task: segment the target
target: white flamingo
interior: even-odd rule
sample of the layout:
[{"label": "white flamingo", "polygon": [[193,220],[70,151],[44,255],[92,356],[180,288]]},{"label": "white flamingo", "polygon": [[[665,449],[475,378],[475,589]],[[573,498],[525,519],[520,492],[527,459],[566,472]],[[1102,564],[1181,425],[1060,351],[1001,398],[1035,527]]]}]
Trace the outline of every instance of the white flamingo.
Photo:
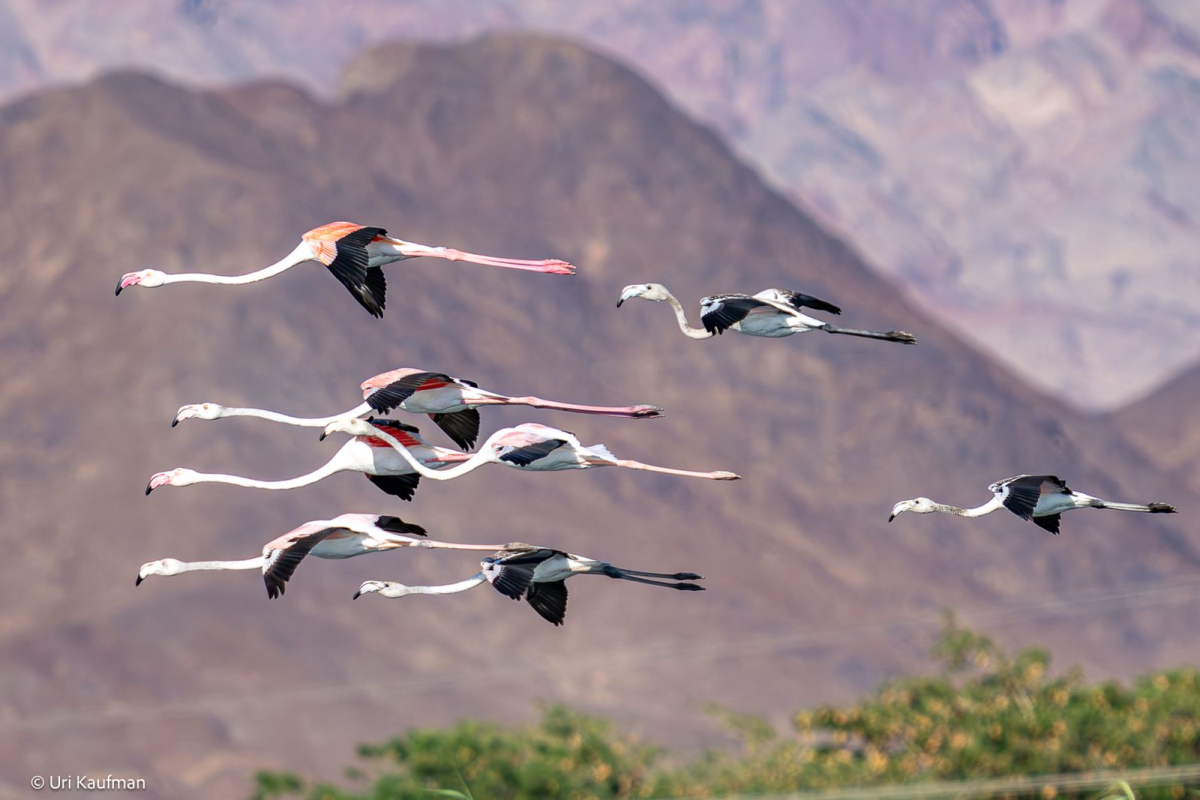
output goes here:
[{"label": "white flamingo", "polygon": [[806,307],[835,314],[841,314],[840,308],[814,297],[787,289],[767,289],[753,296],[735,293],[709,296],[701,300],[701,319],[704,329],[692,328],[680,303],[662,284],[648,283],[626,286],[617,302],[619,308],[625,300],[638,297],[655,302],[667,302],[673,308],[680,330],[691,339],[707,339],[731,329],[746,335],[773,338],[779,338],[814,330],[916,345],[917,338],[903,331],[880,332],[834,326],[804,314],[800,309]]},{"label": "white flamingo", "polygon": [[479,451],[457,466],[440,471],[434,471],[422,464],[408,452],[408,447],[368,421],[356,418],[344,418],[328,424],[321,437],[340,431],[357,436],[376,437],[392,445],[409,466],[420,475],[439,481],[456,479],[486,464],[495,463],[528,471],[555,471],[614,466],[680,476],[719,480],[739,480],[740,476],[731,472],[694,472],[650,465],[627,459],[618,459],[602,444],[583,446],[575,435],[565,431],[536,423],[527,423],[514,427],[499,430],[487,439]]},{"label": "white flamingo", "polygon": [[377,375],[362,383],[361,388],[365,402],[348,411],[326,417],[301,418],[262,409],[229,407],[210,402],[183,405],[172,420],[172,427],[184,420],[192,418],[211,420],[240,416],[257,417],[302,427],[323,427],[340,418],[363,416],[371,413],[384,414],[399,409],[413,413],[426,414],[464,450],[472,448],[478,437],[480,419],[476,407],[491,405],[518,405],[588,414],[648,419],[660,417],[662,409],[651,405],[611,407],[568,404],[530,396],[510,397],[481,389],[475,383],[441,373],[409,368],[402,368]]},{"label": "white flamingo", "polygon": [[533,260],[502,258],[465,252],[443,247],[433,247],[386,236],[386,229],[347,222],[333,222],[304,233],[300,244],[285,258],[273,265],[248,274],[228,276],[199,273],[167,274],[152,268],[124,274],[116,287],[116,296],[130,286],[157,287],[172,283],[189,282],[229,285],[247,284],[273,277],[299,264],[310,261],[322,264],[344,285],[361,305],[375,317],[382,317],[385,304],[386,282],[381,267],[397,261],[425,256],[520,270],[565,275],[575,274],[575,266],[557,259]]},{"label": "white flamingo", "polygon": [[[376,420],[372,435],[357,437],[348,442],[323,466],[305,475],[286,480],[267,481],[220,473],[200,473],[190,469],[180,468],[153,474],[147,486],[146,495],[162,486],[186,486],[198,483],[220,483],[271,490],[289,490],[309,485],[339,472],[354,471],[365,473],[370,481],[384,492],[411,501],[421,478],[410,466],[410,461],[420,463],[423,469],[438,468],[467,461],[471,456],[425,443],[415,427],[388,420]],[[393,445],[399,440],[417,456],[398,453]]]},{"label": "white flamingo", "polygon": [[329,520],[316,520],[307,522],[267,543],[258,557],[242,560],[185,562],[169,558],[148,562],[140,567],[135,586],[152,575],[171,576],[196,571],[261,569],[269,598],[273,599],[284,594],[287,582],[306,555],[329,559],[344,559],[370,553],[408,547],[418,547],[430,549],[495,550],[496,545],[474,545],[438,542],[416,538],[427,535],[423,527],[405,522],[398,517],[356,513],[347,513]]},{"label": "white flamingo", "polygon": [[990,501],[978,507],[966,509],[937,503],[924,496],[895,504],[889,517],[889,523],[899,514],[908,511],[921,514],[943,513],[970,518],[981,517],[1005,507],[1023,519],[1031,521],[1053,534],[1059,534],[1060,513],[1081,508],[1097,508],[1149,513],[1176,513],[1176,507],[1164,503],[1138,504],[1117,503],[1070,490],[1061,479],[1052,475],[1022,475],[990,484],[989,489],[994,495]]},{"label": "white flamingo", "polygon": [[481,562],[481,571],[464,581],[438,586],[411,586],[389,581],[365,581],[353,597],[375,592],[392,599],[412,594],[450,594],[466,591],[487,582],[503,594],[513,599],[524,598],[546,620],[556,625],[563,625],[568,597],[565,582],[570,577],[583,574],[602,575],[616,579],[688,591],[702,591],[703,587],[686,581],[702,580],[702,576],[692,573],[677,573],[669,574],[637,571],[616,567],[610,563],[549,548],[515,543],[506,546]]}]

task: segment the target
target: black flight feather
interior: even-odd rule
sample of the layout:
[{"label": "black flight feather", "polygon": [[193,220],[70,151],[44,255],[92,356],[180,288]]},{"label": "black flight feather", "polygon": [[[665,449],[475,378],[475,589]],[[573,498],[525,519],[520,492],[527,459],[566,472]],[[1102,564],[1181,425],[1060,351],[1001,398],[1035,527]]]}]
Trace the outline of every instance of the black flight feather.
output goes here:
[{"label": "black flight feather", "polygon": [[420,476],[414,473],[394,476],[366,475],[372,483],[385,492],[406,501],[411,501],[419,484]]},{"label": "black flight feather", "polygon": [[426,382],[431,379],[437,379],[449,382],[453,381],[451,377],[440,373],[426,372],[418,372],[406,376],[374,391],[365,399],[372,409],[379,413],[386,413],[395,409],[411,396]]},{"label": "black flight feather", "polygon": [[460,411],[448,413],[437,413],[429,415],[436,425],[450,437],[458,447],[465,451],[469,451],[477,442],[480,426],[480,416],[478,410],[471,407]]},{"label": "black flight feather", "polygon": [[328,528],[310,534],[295,541],[285,549],[275,551],[263,574],[269,599],[274,599],[284,594],[287,582],[292,576],[297,566],[312,549],[332,532],[343,529],[335,528]]},{"label": "black flight feather", "polygon": [[566,440],[556,439],[551,439],[511,450],[500,456],[500,460],[513,464],[520,467],[524,467],[548,455],[560,447],[567,444]]},{"label": "black flight feather", "polygon": [[376,521],[376,526],[383,530],[394,533],[421,536],[427,536],[426,529],[418,525],[405,522],[401,518],[393,516],[379,516]]},{"label": "black flight feather", "polygon": [[386,233],[385,229],[374,227],[365,227],[347,234],[335,243],[336,256],[328,266],[330,271],[368,312],[378,318],[382,317],[385,302],[386,284],[380,268],[369,268],[369,256],[366,248],[375,237]]},{"label": "black flight feather", "polygon": [[538,614],[548,621],[559,627],[564,623],[568,596],[567,589],[564,581],[550,583],[535,583],[531,584],[526,594],[526,599]]}]

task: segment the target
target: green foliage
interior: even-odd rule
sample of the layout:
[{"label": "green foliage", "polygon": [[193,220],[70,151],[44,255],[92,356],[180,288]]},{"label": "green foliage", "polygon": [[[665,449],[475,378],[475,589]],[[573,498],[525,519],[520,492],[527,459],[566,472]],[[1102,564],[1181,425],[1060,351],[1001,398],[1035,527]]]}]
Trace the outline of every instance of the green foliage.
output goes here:
[{"label": "green foliage", "polygon": [[[339,789],[323,784],[308,788],[301,785],[289,792],[315,800],[428,800],[433,797],[524,798],[620,798],[641,796],[657,749],[637,743],[632,737],[615,731],[609,722],[553,705],[545,710],[539,725],[511,731],[486,722],[467,720],[447,729],[417,730],[380,745],[361,746],[360,755],[368,764],[366,772],[376,774],[373,785],[362,791]],[[264,776],[259,775],[260,798],[290,796],[286,791],[263,794]]]},{"label": "green foliage", "polygon": [[[447,729],[413,731],[384,744],[362,747],[367,788],[357,792],[321,784],[309,787],[290,775],[260,773],[256,798],[305,796],[309,800],[392,800],[423,797],[548,798],[700,797],[1038,775],[1200,763],[1200,672],[1188,669],[1162,671],[1123,686],[1110,682],[1087,684],[1078,669],[1051,676],[1047,652],[1035,647],[1008,654],[983,635],[961,628],[949,617],[933,654],[943,667],[936,675],[906,677],[886,683],[872,696],[855,705],[819,707],[796,714],[793,736],[777,735],[764,720],[710,706],[746,743],[741,753],[710,753],[685,765],[660,765],[658,750],[614,729],[607,721],[556,706],[545,709],[540,725],[511,729],[469,720]],[[1185,786],[1169,786],[1143,791],[1143,798],[1183,798]],[[1118,783],[1101,797],[1131,797],[1134,789]],[[1060,797],[1094,797],[1095,792]]]}]

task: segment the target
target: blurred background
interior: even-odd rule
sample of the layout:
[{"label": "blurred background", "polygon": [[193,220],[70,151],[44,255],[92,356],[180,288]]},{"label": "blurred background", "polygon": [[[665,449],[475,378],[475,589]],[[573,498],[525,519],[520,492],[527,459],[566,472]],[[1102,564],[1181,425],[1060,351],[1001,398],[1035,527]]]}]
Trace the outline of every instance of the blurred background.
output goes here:
[{"label": "blurred background", "polygon": [[[1046,643],[1057,666],[1082,665],[1090,678],[1121,678],[1197,660],[1200,541],[1191,516],[1200,486],[1200,6],[1187,0],[845,0],[314,2],[0,2],[0,354],[3,579],[0,594],[0,795],[25,796],[31,774],[73,773],[145,776],[151,798],[245,797],[259,768],[336,778],[362,742],[474,717],[515,725],[539,719],[537,701],[568,704],[684,754],[738,743],[710,703],[786,725],[802,706],[854,702],[892,676],[924,670],[945,609],[1009,647]],[[446,484],[425,483],[409,505],[349,473],[291,493],[206,485],[142,495],[149,474],[177,466],[270,479],[292,477],[320,466],[339,446],[307,430],[242,419],[168,427],[178,405],[205,400],[320,416],[355,406],[359,381],[401,365],[441,370],[504,393],[594,404],[658,403],[668,415],[654,423],[489,408],[483,433],[532,419],[565,428],[631,459],[746,476],[730,485],[606,471],[531,476],[498,469]],[[574,582],[566,627],[558,630],[496,594],[349,602],[359,581],[454,582],[476,571],[471,555],[404,552],[301,566],[285,599],[268,601],[254,573],[191,575],[133,585],[139,564],[155,559],[242,559],[299,523],[348,511],[397,514],[448,541],[537,541],[637,569],[704,573],[709,592],[686,594],[586,579]],[[573,279],[422,260],[390,266],[388,312],[374,321],[318,266],[246,287],[187,285],[111,295],[119,276],[134,269],[244,273],[281,259],[305,230],[340,218],[383,227],[402,239],[518,258],[561,257],[581,266]],[[664,282],[693,314],[701,295],[783,286],[839,304],[847,326],[915,332],[916,349],[844,337],[684,339],[664,306],[613,303],[626,283]],[[920,495],[966,507],[984,502],[988,483],[1022,472],[1057,472],[1074,488],[1114,500],[1176,503],[1178,516],[1068,515],[1059,538],[1005,514],[968,522],[938,515],[885,521],[893,502]],[[450,444],[428,421],[408,418],[439,444]]]}]

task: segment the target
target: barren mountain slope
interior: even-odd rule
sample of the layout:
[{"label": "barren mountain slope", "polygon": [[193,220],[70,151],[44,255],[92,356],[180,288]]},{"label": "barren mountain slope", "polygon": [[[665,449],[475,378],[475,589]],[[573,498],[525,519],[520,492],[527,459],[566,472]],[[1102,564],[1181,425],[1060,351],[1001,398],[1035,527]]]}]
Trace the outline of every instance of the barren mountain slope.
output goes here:
[{"label": "barren mountain slope", "polygon": [[618,55],[665,87],[691,113],[716,125],[769,179],[903,286],[910,300],[1036,385],[1088,410],[1115,408],[1167,380],[1200,355],[1200,272],[1196,258],[1200,153],[1192,132],[1200,126],[1200,14],[1190,0],[803,0],[545,2],[537,0],[357,2],[350,9],[339,3],[207,0],[107,3],[88,1],[52,6],[33,0],[0,0],[0,97],[122,65],[143,65],[192,84],[281,74],[328,92],[341,66],[365,44],[399,38],[464,38],[484,31],[524,27],[572,35]]},{"label": "barren mountain slope", "polygon": [[1195,491],[1200,492],[1200,365],[1193,368],[1149,396],[1109,416],[1109,420],[1158,467],[1173,474]]},{"label": "barren mountain slope", "polygon": [[[912,309],[855,257],[629,71],[571,44],[508,36],[457,48],[393,46],[368,53],[347,71],[339,99],[325,104],[278,83],[201,94],[128,72],[0,108],[0,224],[6,268],[0,275],[0,344],[8,370],[0,395],[8,433],[0,444],[5,579],[0,585],[0,790],[59,765],[147,776],[154,797],[232,796],[245,788],[252,765],[333,770],[350,759],[353,742],[473,713],[501,719],[526,716],[535,697],[601,709],[678,744],[713,738],[697,708],[701,700],[778,713],[804,702],[847,696],[922,658],[927,629],[886,624],[941,608],[994,609],[1060,594],[1188,574],[1196,565],[1196,543],[1178,519],[1080,512],[1056,539],[1006,514],[974,522],[907,516],[885,524],[892,502],[924,493],[964,505],[985,500],[987,482],[1021,471],[1055,471],[1093,494],[1172,500],[1180,490],[1119,439],[1033,391]],[[425,483],[411,505],[383,495],[358,475],[339,475],[307,490],[274,493],[207,485],[141,494],[150,473],[178,465],[276,479],[312,470],[337,449],[314,432],[245,419],[167,426],[178,404],[207,400],[321,414],[353,406],[360,379],[403,364],[447,370],[501,391],[596,403],[658,402],[669,416],[653,423],[510,411],[485,412],[485,432],[532,418],[564,427],[627,456],[678,467],[737,470],[746,480],[719,484],[616,471],[527,476],[495,467],[449,484]],[[156,558],[244,558],[293,524],[350,510],[398,513],[445,539],[546,542],[637,568],[704,573],[709,592],[678,594],[584,578],[573,582],[567,627],[559,630],[485,589],[458,597],[349,600],[360,580],[455,581],[474,571],[471,556],[400,553],[301,565],[285,599],[269,602],[255,574],[191,575],[132,584],[138,564]],[[387,316],[374,321],[317,265],[246,287],[183,285],[111,295],[120,273],[144,266],[237,273],[275,262],[306,229],[337,218],[382,225],[406,239],[512,256],[563,256],[582,266],[574,279],[435,262],[393,265]],[[816,334],[774,342],[733,335],[698,343],[681,337],[667,308],[640,301],[612,308],[622,285],[662,280],[693,310],[701,294],[785,285],[843,305],[845,324],[916,332],[922,344],[910,347]],[[1000,631],[1012,640],[1054,641],[1058,657],[1116,674],[1196,656],[1193,620],[1178,610],[1083,607],[1079,616],[1017,615]]]}]

